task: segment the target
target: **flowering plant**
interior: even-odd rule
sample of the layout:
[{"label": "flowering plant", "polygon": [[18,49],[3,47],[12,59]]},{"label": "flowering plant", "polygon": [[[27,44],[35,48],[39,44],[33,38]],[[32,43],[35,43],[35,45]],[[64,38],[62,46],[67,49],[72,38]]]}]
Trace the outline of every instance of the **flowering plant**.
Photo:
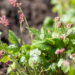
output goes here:
[{"label": "flowering plant", "polygon": [[[75,18],[75,10],[74,12],[75,8],[75,0],[51,0],[51,3],[55,5],[54,6],[52,10],[53,12],[57,12],[60,17],[61,17],[61,21],[64,23],[71,23],[75,24],[75,20],[74,22]],[[60,12],[59,10],[60,8]]]},{"label": "flowering plant", "polygon": [[[13,6],[18,8],[20,12],[20,19],[19,17],[20,23],[20,28],[22,40],[17,37],[13,31],[9,30],[9,40],[11,44],[9,45],[8,45],[4,43],[3,44],[1,40],[0,43],[0,62],[3,62],[7,64],[8,65],[9,65],[7,72],[7,74],[14,75],[52,75],[56,74],[57,75],[68,73],[72,64],[75,60],[75,49],[74,51],[75,47],[75,27],[74,25],[70,23],[71,24],[67,24],[67,25],[62,23],[59,17],[56,17],[54,20],[50,18],[47,18],[44,22],[44,24],[40,31],[39,30],[34,28],[30,28],[25,16],[24,15],[24,14],[20,6],[21,6],[21,3],[18,3],[17,0],[9,0],[10,2]],[[24,21],[25,21],[27,25],[27,29],[29,30],[31,36],[32,42],[32,44],[30,45],[25,44],[24,40],[23,37],[24,39],[22,32],[22,25]],[[4,26],[8,26],[9,24],[9,23],[6,17],[4,16],[0,19],[0,23],[4,25]],[[50,27],[49,29],[46,25],[51,25]],[[33,39],[33,35],[35,35],[35,39]],[[69,61],[72,60],[73,62]],[[1,32],[0,35],[2,34]],[[50,24],[54,24],[52,25]],[[22,45],[21,43],[22,41]]]}]

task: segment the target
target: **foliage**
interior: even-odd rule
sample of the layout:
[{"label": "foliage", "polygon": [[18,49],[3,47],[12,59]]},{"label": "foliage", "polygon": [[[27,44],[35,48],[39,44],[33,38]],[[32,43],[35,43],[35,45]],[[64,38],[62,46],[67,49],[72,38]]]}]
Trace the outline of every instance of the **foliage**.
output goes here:
[{"label": "foliage", "polygon": [[[22,31],[22,24],[20,24],[21,38],[23,39],[19,39],[12,30],[9,30],[9,40],[10,44],[8,45],[4,43],[0,40],[0,62],[3,62],[9,65],[7,72],[7,74],[14,75],[52,75],[56,74],[58,75],[59,73],[60,72],[65,74],[69,72],[71,73],[68,75],[72,75],[72,72],[75,72],[69,68],[75,64],[71,64],[74,63],[75,59],[75,26],[72,26],[71,22],[67,27],[67,25],[64,21],[64,24],[61,19],[58,17],[57,16],[54,20],[50,17],[47,17],[44,21],[43,26],[40,31],[38,29],[32,28],[29,27],[26,19],[23,14],[21,17],[22,17],[21,21],[25,21],[23,19],[24,16],[27,25],[27,29],[29,30],[31,37],[32,41],[31,45],[26,44],[24,41]],[[52,3],[56,4],[57,3],[58,3],[58,0],[52,0]],[[64,10],[60,12],[63,14],[63,13],[65,14],[64,9],[62,9]],[[72,0],[70,5],[74,4],[74,2],[72,2]],[[35,39],[33,39],[33,37],[35,34]],[[69,6],[67,5],[66,5],[67,8]],[[21,9],[22,13],[24,12]],[[60,5],[56,6],[58,7]],[[62,8],[61,5],[60,7]],[[1,32],[0,35],[2,34]],[[65,2],[64,5],[65,6]]]},{"label": "foliage", "polygon": [[[75,24],[75,10],[74,12],[75,8],[75,0],[51,0],[51,3],[55,5],[54,6],[52,10],[53,12],[57,12],[59,16],[60,16],[63,23],[71,23]],[[60,8],[60,12],[59,10]]]}]

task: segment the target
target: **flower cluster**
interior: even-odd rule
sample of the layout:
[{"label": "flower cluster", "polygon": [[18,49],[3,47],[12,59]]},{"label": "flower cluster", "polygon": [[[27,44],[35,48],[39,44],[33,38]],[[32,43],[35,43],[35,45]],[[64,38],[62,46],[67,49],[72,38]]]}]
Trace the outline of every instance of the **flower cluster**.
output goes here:
[{"label": "flower cluster", "polygon": [[19,19],[21,24],[22,23],[24,22],[24,14],[23,13],[21,14],[20,15]]},{"label": "flower cluster", "polygon": [[18,3],[17,0],[9,0],[10,4],[14,6],[14,7],[18,7],[21,6],[21,3]]},{"label": "flower cluster", "polygon": [[2,16],[0,19],[0,23],[4,25],[4,26],[8,26],[9,24],[9,20],[5,17],[7,16]]},{"label": "flower cluster", "polygon": [[75,53],[73,53],[72,56],[75,57]]},{"label": "flower cluster", "polygon": [[63,23],[59,22],[57,24],[57,28],[60,28],[62,24]]},{"label": "flower cluster", "polygon": [[55,17],[55,21],[59,21],[60,19],[60,17]]},{"label": "flower cluster", "polygon": [[60,49],[56,50],[55,54],[59,55],[60,54],[64,53],[65,49],[66,48],[61,48],[63,49],[58,50]]},{"label": "flower cluster", "polygon": [[11,4],[12,5],[15,7],[16,7],[16,4],[17,0],[9,0],[9,1]]}]

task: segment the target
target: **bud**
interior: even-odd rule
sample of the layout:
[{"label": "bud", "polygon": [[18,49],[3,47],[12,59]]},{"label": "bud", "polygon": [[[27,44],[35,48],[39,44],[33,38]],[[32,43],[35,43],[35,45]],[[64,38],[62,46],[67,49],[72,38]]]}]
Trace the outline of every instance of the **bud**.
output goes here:
[{"label": "bud", "polygon": [[65,49],[66,48],[62,48],[60,51],[60,54],[64,53]]},{"label": "bud", "polygon": [[4,52],[3,49],[2,51],[1,49],[0,54],[2,54],[3,56]]},{"label": "bud", "polygon": [[48,34],[49,33],[52,31],[48,30]]},{"label": "bud", "polygon": [[58,21],[57,28],[60,28],[62,24],[63,23],[59,22]]},{"label": "bud", "polygon": [[60,50],[58,50],[60,49],[56,50],[55,54],[59,55],[60,54]]},{"label": "bud", "polygon": [[64,35],[60,36],[60,37],[63,41],[65,37],[64,36]]},{"label": "bud", "polygon": [[55,17],[55,21],[59,21],[61,19],[59,17]]},{"label": "bud", "polygon": [[19,19],[21,24],[22,23],[24,22],[24,14],[23,13],[21,14],[20,15]]},{"label": "bud", "polygon": [[74,25],[75,24],[70,24],[70,27],[73,27]]},{"label": "bud", "polygon": [[18,59],[18,56],[16,56],[16,59]]},{"label": "bud", "polygon": [[10,4],[14,6],[15,8],[16,6],[17,0],[9,0]]},{"label": "bud", "polygon": [[32,63],[35,65],[36,65],[36,62]]},{"label": "bud", "polygon": [[69,24],[68,23],[67,28],[69,28],[73,27],[74,24]]},{"label": "bud", "polygon": [[73,53],[72,56],[75,57],[75,53]]},{"label": "bud", "polygon": [[4,25],[5,26],[9,26],[9,20],[5,17],[7,16],[2,16],[0,20],[0,23]]}]

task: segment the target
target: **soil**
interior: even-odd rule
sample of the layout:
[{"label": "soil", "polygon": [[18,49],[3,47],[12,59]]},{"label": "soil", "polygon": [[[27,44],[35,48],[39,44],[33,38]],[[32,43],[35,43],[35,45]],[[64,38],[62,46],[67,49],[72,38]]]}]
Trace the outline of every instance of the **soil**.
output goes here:
[{"label": "soil", "polygon": [[[50,0],[18,0],[21,1],[23,3],[22,6],[22,8],[27,19],[30,26],[30,27],[34,27],[40,29],[42,25],[43,21],[47,15],[48,16],[55,17],[56,15],[57,14],[53,14],[51,10],[52,6],[50,3]],[[20,33],[19,26],[20,28],[19,21],[18,17],[19,17],[18,13],[18,9],[13,7],[9,2],[8,0],[0,0],[0,16],[5,15],[6,15],[10,22],[10,26],[8,27],[4,27],[4,26],[0,24],[0,31],[4,32],[3,33],[1,37],[0,35],[2,41],[8,44],[9,44],[8,37],[8,29],[10,29],[14,31],[19,38],[21,38]],[[30,44],[31,43],[31,39],[30,38],[29,33],[26,29],[26,23],[23,24],[23,29],[24,39],[27,44]],[[6,68],[5,64],[1,63],[0,63],[0,75],[7,75],[5,74],[7,66]],[[1,74],[2,73],[4,74]]]}]

